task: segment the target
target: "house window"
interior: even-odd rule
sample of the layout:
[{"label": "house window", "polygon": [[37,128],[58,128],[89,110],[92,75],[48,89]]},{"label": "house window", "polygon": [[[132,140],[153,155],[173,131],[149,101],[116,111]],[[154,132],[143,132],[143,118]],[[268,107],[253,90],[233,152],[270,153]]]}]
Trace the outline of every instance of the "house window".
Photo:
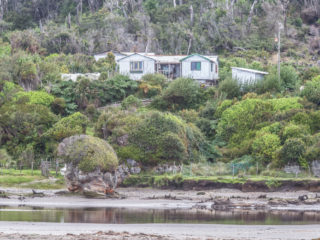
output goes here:
[{"label": "house window", "polygon": [[201,62],[191,62],[191,71],[201,71]]},{"label": "house window", "polygon": [[136,61],[134,62],[130,62],[130,72],[133,73],[142,73],[143,71],[143,62],[141,61]]}]

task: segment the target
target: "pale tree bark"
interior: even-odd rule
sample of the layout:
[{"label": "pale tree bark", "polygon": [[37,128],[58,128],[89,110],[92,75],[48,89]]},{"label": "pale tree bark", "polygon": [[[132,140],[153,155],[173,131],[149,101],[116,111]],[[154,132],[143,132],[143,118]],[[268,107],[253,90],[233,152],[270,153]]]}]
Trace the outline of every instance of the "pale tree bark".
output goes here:
[{"label": "pale tree bark", "polygon": [[7,0],[0,0],[0,20],[3,20],[3,18],[7,8]]},{"label": "pale tree bark", "polygon": [[191,4],[189,8],[190,14],[190,22],[191,28],[194,24],[194,12],[193,7]]},{"label": "pale tree bark", "polygon": [[176,0],[173,0],[173,5],[175,9],[176,7],[177,3],[176,5]]},{"label": "pale tree bark", "polygon": [[190,53],[190,49],[191,51],[193,36],[191,32],[190,35],[188,46],[187,55],[191,54]]},{"label": "pale tree bark", "polygon": [[83,7],[83,0],[79,0],[78,4],[76,8],[77,12],[77,23],[80,24],[82,15]]},{"label": "pale tree bark", "polygon": [[290,1],[288,0],[281,0],[281,4],[283,9],[284,23],[284,28],[285,36],[287,36],[287,19],[288,9]]},{"label": "pale tree bark", "polygon": [[183,5],[183,0],[179,0],[179,5]]},{"label": "pale tree bark", "polygon": [[71,14],[69,13],[67,17],[67,25],[70,30],[71,27]]},{"label": "pale tree bark", "polygon": [[255,7],[259,0],[254,0],[253,4],[251,6],[249,15],[247,20],[246,27],[247,33],[250,33],[251,29],[252,18],[253,16]]}]

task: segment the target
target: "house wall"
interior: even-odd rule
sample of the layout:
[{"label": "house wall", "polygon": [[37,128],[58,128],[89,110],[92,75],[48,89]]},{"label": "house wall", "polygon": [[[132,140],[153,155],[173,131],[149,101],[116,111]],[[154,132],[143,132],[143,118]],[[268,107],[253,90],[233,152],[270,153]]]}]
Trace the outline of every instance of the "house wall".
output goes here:
[{"label": "house wall", "polygon": [[[130,77],[130,79],[135,80],[140,80],[144,74],[154,74],[155,72],[155,61],[149,58],[139,55],[133,55],[128,57],[127,57],[118,61],[119,69],[120,74],[126,75]],[[142,73],[131,73],[130,70],[130,62],[132,62],[133,61],[143,61],[143,65],[144,65]]]},{"label": "house wall", "polygon": [[[198,80],[213,80],[218,79],[218,73],[216,73],[216,63],[213,63],[213,68],[211,72],[211,62],[201,57],[197,56],[192,56],[183,61],[182,62],[182,77],[189,77]],[[201,62],[201,71],[192,71],[191,68],[191,62]]]},{"label": "house wall", "polygon": [[264,77],[264,75],[259,73],[244,71],[240,69],[232,69],[232,78],[237,80],[239,84],[252,84],[257,82],[258,81],[263,79]]}]

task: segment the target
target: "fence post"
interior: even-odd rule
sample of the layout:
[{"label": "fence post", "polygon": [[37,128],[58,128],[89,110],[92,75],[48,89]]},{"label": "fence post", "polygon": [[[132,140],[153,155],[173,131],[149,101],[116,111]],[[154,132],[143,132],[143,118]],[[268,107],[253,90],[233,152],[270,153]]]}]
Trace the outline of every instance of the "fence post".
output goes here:
[{"label": "fence post", "polygon": [[235,171],[234,164],[232,164],[232,170],[233,178],[234,180]]},{"label": "fence post", "polygon": [[57,158],[56,161],[56,178],[58,176],[59,162]]},{"label": "fence post", "polygon": [[257,166],[256,164],[257,168],[256,175],[260,174],[259,173],[259,162],[257,162]]},{"label": "fence post", "polygon": [[33,177],[34,164],[33,160],[31,163],[32,175]]}]

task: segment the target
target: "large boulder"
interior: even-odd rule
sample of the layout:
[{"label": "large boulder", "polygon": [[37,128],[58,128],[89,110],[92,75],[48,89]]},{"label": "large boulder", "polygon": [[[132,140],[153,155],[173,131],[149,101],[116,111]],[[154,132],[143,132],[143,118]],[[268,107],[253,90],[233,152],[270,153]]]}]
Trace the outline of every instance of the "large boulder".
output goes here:
[{"label": "large boulder", "polygon": [[58,146],[57,154],[59,158],[63,159],[67,166],[65,176],[69,191],[75,192],[79,192],[90,195],[95,194],[105,195],[113,192],[118,183],[116,171],[118,164],[118,159],[116,154],[112,147],[105,141],[95,137],[84,135],[76,135],[64,139]]},{"label": "large boulder", "polygon": [[307,8],[303,10],[302,9],[301,16],[301,17],[305,23],[309,24],[313,24],[314,23],[319,19],[319,15],[318,14],[317,9],[310,7],[311,8]]}]

